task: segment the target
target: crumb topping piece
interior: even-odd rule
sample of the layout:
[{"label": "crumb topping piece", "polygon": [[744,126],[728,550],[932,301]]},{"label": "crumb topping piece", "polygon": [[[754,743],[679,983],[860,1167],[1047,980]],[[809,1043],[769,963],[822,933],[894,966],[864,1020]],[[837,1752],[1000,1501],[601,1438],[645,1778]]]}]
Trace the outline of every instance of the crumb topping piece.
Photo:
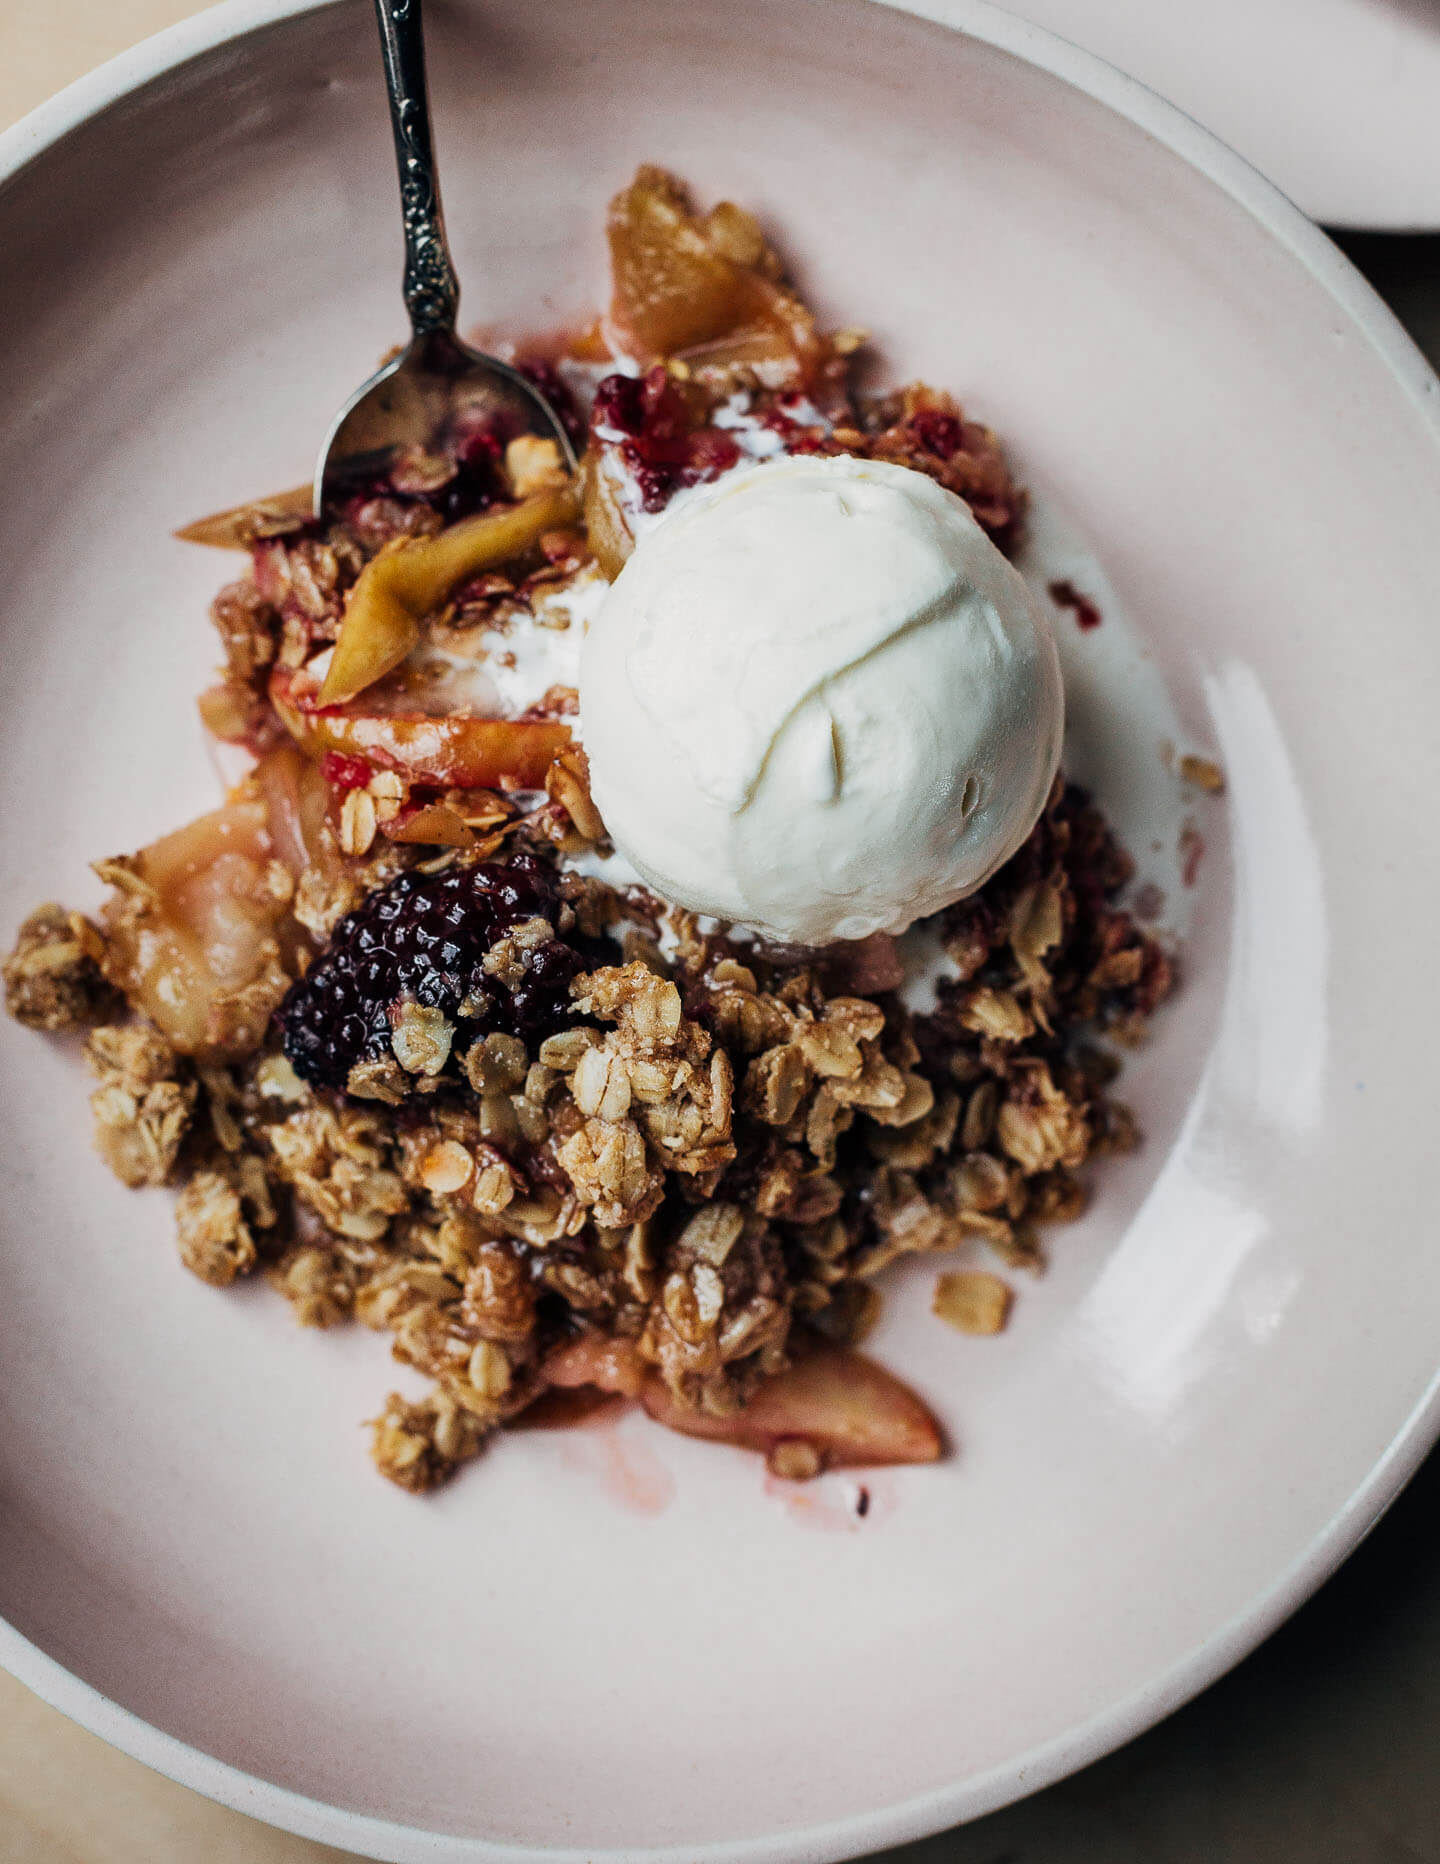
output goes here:
[{"label": "crumb topping piece", "polygon": [[194,1111],[199,1086],[188,1067],[153,1028],[141,1023],[94,1028],[86,1045],[86,1062],[99,1084],[91,1096],[95,1143],[103,1158],[123,1183],[131,1187],[165,1184],[172,1175]]},{"label": "crumb topping piece", "polygon": [[999,1277],[986,1271],[963,1271],[943,1275],[937,1278],[932,1310],[941,1318],[961,1332],[972,1335],[991,1335],[1001,1332],[1007,1323],[1013,1299],[1012,1289]]},{"label": "crumb topping piece", "polygon": [[112,1015],[120,1006],[120,997],[107,982],[100,967],[104,943],[97,928],[86,918],[52,903],[39,907],[21,926],[15,947],[3,965],[6,1009],[13,1018],[30,1028],[58,1032],[88,1028]]}]

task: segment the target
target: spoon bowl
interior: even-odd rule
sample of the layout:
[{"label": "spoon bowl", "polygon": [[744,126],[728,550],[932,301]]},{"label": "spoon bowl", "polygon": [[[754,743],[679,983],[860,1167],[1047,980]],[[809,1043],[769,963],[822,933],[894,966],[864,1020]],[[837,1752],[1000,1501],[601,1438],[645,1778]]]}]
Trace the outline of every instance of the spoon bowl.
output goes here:
[{"label": "spoon bowl", "polygon": [[576,464],[570,439],[546,399],[518,370],[465,344],[452,330],[420,332],[357,390],[337,416],[322,449],[314,483],[314,507],[317,517],[359,487],[384,475],[402,454],[418,460],[462,458],[480,435],[499,445],[527,433],[556,441],[564,465],[573,473]]},{"label": "spoon bowl", "polygon": [[370,377],[340,409],[321,451],[314,479],[314,513],[319,518],[347,494],[384,475],[402,455],[410,455],[422,472],[428,460],[463,461],[478,444],[492,450],[527,434],[555,442],[562,465],[576,471],[575,453],[562,423],[544,395],[516,369],[465,344],[456,333],[459,288],[445,233],[431,129],[424,53],[422,0],[375,0],[399,174],[405,237],[404,297],[412,328],[411,341]]}]

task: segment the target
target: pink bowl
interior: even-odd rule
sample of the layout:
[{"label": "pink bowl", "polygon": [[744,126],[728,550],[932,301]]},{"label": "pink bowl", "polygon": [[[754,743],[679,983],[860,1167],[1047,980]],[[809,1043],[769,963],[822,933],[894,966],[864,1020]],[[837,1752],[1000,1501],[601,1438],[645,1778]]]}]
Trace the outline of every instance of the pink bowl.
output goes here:
[{"label": "pink bowl", "polygon": [[[1105,566],[1107,626],[1068,660],[1078,748],[1127,829],[1201,813],[1161,762],[1159,736],[1220,751],[1230,792],[1205,815],[1182,994],[1126,1077],[1149,1143],[1105,1172],[1095,1204],[998,1341],[960,1342],[928,1316],[930,1266],[894,1280],[876,1350],[931,1398],[960,1445],[948,1464],[878,1477],[862,1523],[838,1477],[798,1494],[767,1488],[751,1461],[647,1426],[507,1441],[440,1499],[418,1504],[374,1478],[357,1427],[397,1375],[369,1334],[301,1335],[263,1287],[222,1299],[175,1266],[164,1199],[124,1194],[85,1151],[83,1087],[73,1054],[0,1031],[7,1199],[0,1221],[0,1659],[41,1694],[142,1760],[232,1805],[328,1842],[393,1860],[819,1864],[983,1813],[1096,1757],[1201,1689],[1297,1605],[1378,1517],[1440,1428],[1440,1257],[1428,1232],[1436,997],[1440,447],[1435,382],[1385,309],[1324,239],[1235,158],[1132,82],[976,0],[908,9],[848,0],[450,1],[431,22],[439,127],[467,315],[491,324],[558,322],[597,298],[605,197],[644,158],[763,210],[826,318],[870,326],[893,370],[955,385]],[[202,612],[225,563],[168,540],[187,517],[304,477],[328,415],[398,332],[398,229],[369,8],[235,0],[78,84],[0,141],[3,648],[11,692],[0,737],[0,882],[13,919],[43,896],[85,900],[89,857],[136,845],[215,793],[190,703],[214,657]]]}]

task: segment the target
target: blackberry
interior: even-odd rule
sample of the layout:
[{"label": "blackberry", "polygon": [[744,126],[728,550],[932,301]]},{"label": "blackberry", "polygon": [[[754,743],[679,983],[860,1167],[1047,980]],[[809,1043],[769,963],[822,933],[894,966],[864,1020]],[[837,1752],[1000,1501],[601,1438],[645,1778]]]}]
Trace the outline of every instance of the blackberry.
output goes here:
[{"label": "blackberry", "polygon": [[536,917],[554,918],[558,898],[555,871],[534,856],[521,853],[509,862],[454,866],[435,876],[406,872],[369,895],[362,905],[338,923],[324,952],[290,990],[277,1011],[285,1053],[298,1074],[312,1085],[343,1089],[354,1064],[391,1055],[392,1014],[409,1001],[473,1022],[475,1036],[497,1030],[525,1037],[552,1032],[566,1017],[569,984],[587,963],[579,950],[555,938],[528,952],[524,977],[512,990],[484,973],[482,960],[507,930]]}]

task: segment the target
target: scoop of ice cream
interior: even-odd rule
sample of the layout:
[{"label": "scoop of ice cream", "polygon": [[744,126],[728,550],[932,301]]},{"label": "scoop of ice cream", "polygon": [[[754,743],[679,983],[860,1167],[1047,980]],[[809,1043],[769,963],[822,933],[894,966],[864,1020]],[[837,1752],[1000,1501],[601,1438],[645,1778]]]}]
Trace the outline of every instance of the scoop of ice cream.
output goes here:
[{"label": "scoop of ice cream", "polygon": [[680,498],[637,546],[604,600],[581,655],[580,704],[594,798],[616,847],[658,893],[674,903],[790,941],[816,944],[902,928],[975,890],[1022,843],[1041,811],[1058,762],[1064,703],[1053,635],[1042,608],[960,499],[914,469],[845,457],[795,457],[740,469]]}]

